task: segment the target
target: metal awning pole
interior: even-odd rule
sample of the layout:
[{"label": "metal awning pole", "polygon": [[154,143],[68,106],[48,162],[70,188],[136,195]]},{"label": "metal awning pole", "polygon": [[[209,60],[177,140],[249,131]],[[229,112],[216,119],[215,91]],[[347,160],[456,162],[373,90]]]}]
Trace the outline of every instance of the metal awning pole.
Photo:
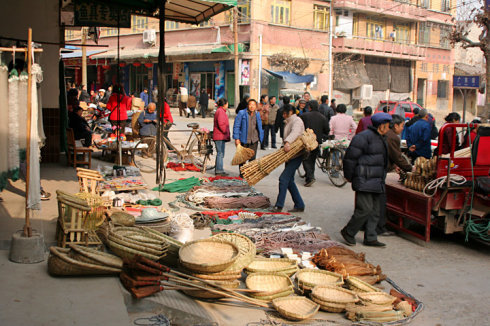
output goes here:
[{"label": "metal awning pole", "polygon": [[163,147],[165,144],[163,141],[164,116],[165,96],[165,80],[164,76],[165,70],[165,40],[164,36],[165,32],[165,6],[166,0],[160,2],[161,3],[159,11],[160,43],[158,61],[158,122],[156,146],[157,155],[156,166],[156,183],[159,184],[163,179],[163,170],[165,162],[163,162]]}]

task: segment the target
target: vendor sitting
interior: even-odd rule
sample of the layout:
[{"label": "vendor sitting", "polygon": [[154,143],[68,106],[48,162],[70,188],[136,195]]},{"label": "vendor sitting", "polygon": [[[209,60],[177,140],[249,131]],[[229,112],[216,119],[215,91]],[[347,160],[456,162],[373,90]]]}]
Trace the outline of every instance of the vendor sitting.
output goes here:
[{"label": "vendor sitting", "polygon": [[139,132],[142,137],[143,141],[147,143],[149,147],[148,150],[148,154],[153,153],[155,146],[155,139],[157,131],[157,126],[158,122],[156,108],[156,103],[151,102],[144,111],[140,114],[138,118],[138,122],[140,126]]},{"label": "vendor sitting", "polygon": [[73,110],[68,113],[69,121],[69,127],[73,129],[74,133],[75,140],[82,140],[83,147],[90,147],[92,144],[92,131],[89,126],[85,118],[82,117],[83,109],[79,106],[75,106]]}]

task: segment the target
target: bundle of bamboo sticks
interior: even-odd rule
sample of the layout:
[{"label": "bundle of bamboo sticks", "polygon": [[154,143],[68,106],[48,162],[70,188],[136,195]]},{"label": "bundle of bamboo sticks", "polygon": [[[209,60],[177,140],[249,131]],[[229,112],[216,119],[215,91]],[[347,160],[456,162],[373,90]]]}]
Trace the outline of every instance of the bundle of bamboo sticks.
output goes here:
[{"label": "bundle of bamboo sticks", "polygon": [[244,178],[248,183],[250,185],[254,185],[269,174],[279,166],[297,156],[303,150],[311,151],[318,147],[315,133],[310,129],[306,129],[302,136],[297,138],[291,145],[290,150],[291,151],[285,152],[283,148],[279,149],[276,151],[259,159],[249,162],[241,167],[241,172]]}]

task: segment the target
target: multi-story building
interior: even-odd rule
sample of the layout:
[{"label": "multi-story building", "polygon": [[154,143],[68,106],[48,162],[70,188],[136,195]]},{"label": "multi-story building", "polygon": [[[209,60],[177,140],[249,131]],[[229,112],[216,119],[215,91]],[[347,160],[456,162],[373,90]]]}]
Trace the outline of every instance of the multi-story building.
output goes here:
[{"label": "multi-story building", "polygon": [[[287,94],[300,93],[307,89],[315,96],[327,94],[329,89],[329,45],[330,13],[334,15],[333,34],[333,89],[338,103],[351,103],[355,105],[376,105],[380,99],[412,99],[421,105],[433,109],[449,109],[452,104],[451,82],[454,69],[452,49],[447,38],[456,0],[335,0],[330,11],[331,0],[239,0],[238,36],[240,67],[240,95],[247,93],[256,98],[261,94]],[[225,12],[198,26],[166,21],[165,42],[167,64],[164,72],[167,86],[172,89],[183,83],[193,91],[203,87],[214,97],[225,96],[234,104],[235,77],[233,49],[234,35],[231,12]],[[156,83],[156,63],[159,39],[158,21],[134,16],[131,29],[121,30],[120,68],[123,72],[123,80],[128,91],[138,91],[143,87],[150,87]],[[104,53],[92,54],[90,63],[99,66],[91,69],[99,84],[114,82],[116,50],[112,49]],[[115,46],[117,30],[106,29],[102,31],[100,43]],[[282,77],[282,73],[291,69],[300,76],[311,75],[304,79]]]}]

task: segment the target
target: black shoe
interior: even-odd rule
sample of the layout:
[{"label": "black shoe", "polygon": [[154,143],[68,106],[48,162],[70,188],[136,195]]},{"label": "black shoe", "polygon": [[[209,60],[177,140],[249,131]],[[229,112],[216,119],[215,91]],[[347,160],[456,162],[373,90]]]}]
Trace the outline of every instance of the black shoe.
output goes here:
[{"label": "black shoe", "polygon": [[266,150],[266,148],[265,147],[261,147],[261,150]]},{"label": "black shoe", "polygon": [[218,176],[228,176],[229,174],[223,171],[224,172],[216,172],[215,175]]},{"label": "black shoe", "polygon": [[302,208],[294,208],[290,210],[288,210],[288,212],[293,213],[300,212],[304,212],[305,208],[304,207]]},{"label": "black shoe", "polygon": [[366,246],[379,247],[386,247],[386,244],[378,241],[379,240],[370,241],[366,241],[366,240],[362,243]]},{"label": "black shoe", "polygon": [[342,236],[345,241],[346,244],[350,246],[355,246],[356,244],[356,242],[355,237],[353,237],[347,234],[345,228],[340,231],[340,232]]},{"label": "black shoe", "polygon": [[282,212],[282,209],[284,208],[280,207],[275,207],[270,210],[273,212]]},{"label": "black shoe", "polygon": [[306,187],[310,187],[314,184],[316,180],[314,179],[311,180],[306,182],[304,186]]}]

